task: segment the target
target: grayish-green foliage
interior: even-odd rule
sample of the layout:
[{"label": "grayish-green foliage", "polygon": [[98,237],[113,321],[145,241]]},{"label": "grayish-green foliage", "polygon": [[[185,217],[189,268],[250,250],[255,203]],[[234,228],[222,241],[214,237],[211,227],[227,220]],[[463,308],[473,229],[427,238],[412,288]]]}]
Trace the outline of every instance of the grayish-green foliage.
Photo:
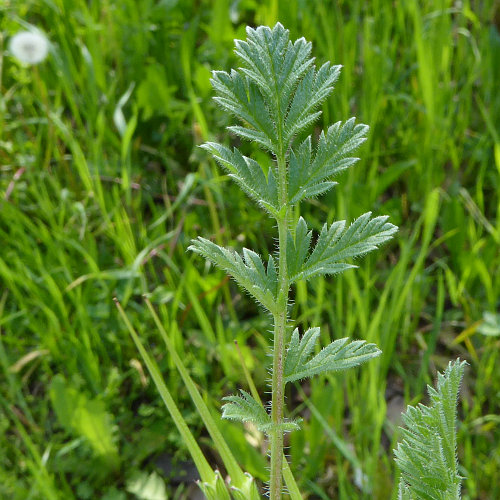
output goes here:
[{"label": "grayish-green foliage", "polygon": [[[241,395],[234,395],[223,398],[224,401],[229,401],[222,408],[222,414],[223,418],[245,422],[252,422],[258,430],[265,433],[269,433],[274,426],[269,415],[262,405],[253,398],[250,394],[245,391],[240,389]],[[281,427],[285,431],[290,431],[299,429],[299,420],[288,421],[284,422]]]},{"label": "grayish-green foliage", "polygon": [[[276,156],[285,143],[289,159],[288,204],[293,205],[304,199],[324,192],[336,183],[326,180],[355,163],[358,158],[348,157],[364,140],[368,129],[367,125],[355,125],[353,117],[343,125],[339,122],[331,126],[326,133],[321,133],[315,153],[310,135],[296,149],[293,143],[296,134],[315,121],[321,113],[317,108],[331,92],[340,72],[340,66],[332,66],[326,62],[317,72],[314,65],[314,59],[310,57],[311,45],[302,38],[292,43],[289,39],[289,32],[278,23],[272,30],[266,27],[247,29],[248,41],[236,41],[236,53],[240,58],[243,65],[229,74],[223,71],[215,71],[211,82],[217,94],[216,101],[225,109],[241,120],[243,126],[233,126],[228,128],[241,137],[255,142]],[[267,209],[275,216],[274,210],[279,210],[276,183],[277,176],[276,165],[272,165],[270,169],[264,168],[255,161],[245,157],[236,149],[232,150],[215,143],[207,143],[203,147],[212,153],[216,159],[240,185],[247,194]]]},{"label": "grayish-green foliage", "polygon": [[420,405],[416,407],[408,406],[407,411],[402,417],[406,427],[403,431],[403,440],[395,450],[396,462],[401,471],[399,490],[401,500],[456,500],[460,498],[461,477],[458,473],[458,463],[456,453],[456,411],[458,394],[466,363],[467,362],[458,360],[450,362],[444,374],[438,373],[437,389],[427,386],[431,401],[429,406]]},{"label": "grayish-green foliage", "polygon": [[309,256],[309,247],[312,234],[307,228],[306,222],[300,216],[295,232],[295,238],[289,233],[289,245],[287,245],[287,260],[288,270],[291,282],[310,278],[318,275],[335,274],[357,266],[340,261],[359,257],[379,247],[377,246],[388,240],[397,231],[397,227],[387,222],[387,216],[382,216],[370,219],[371,211],[363,215],[353,222],[349,228],[345,229],[346,221],[336,221],[329,227],[325,224],[320,233],[315,246]]},{"label": "grayish-green foliage", "polygon": [[290,156],[289,169],[290,173],[288,189],[291,204],[295,204],[304,199],[320,195],[338,183],[327,180],[358,162],[358,158],[347,156],[357,148],[365,141],[369,126],[361,124],[355,125],[355,119],[351,118],[344,124],[338,122],[328,128],[327,133],[321,132],[318,142],[315,155],[312,152],[311,136],[307,137],[296,149],[291,149]]},{"label": "grayish-green foliage", "polygon": [[310,355],[316,344],[320,334],[320,329],[316,327],[307,330],[299,341],[299,334],[298,329],[294,330],[287,353],[284,372],[286,382],[291,382],[327,372],[344,370],[358,365],[372,358],[379,356],[381,352],[375,344],[368,344],[364,341],[357,340],[349,342],[348,338],[338,339],[324,348],[317,354],[310,359]]},{"label": "grayish-green foliage", "polygon": [[[279,23],[272,29],[263,26],[256,29],[247,28],[247,41],[235,41],[241,67],[230,72],[215,71],[211,81],[217,95],[215,99],[221,107],[240,120],[241,125],[228,127],[232,132],[241,138],[252,141],[271,154],[269,165],[262,165],[233,148],[212,142],[203,145],[247,195],[279,222],[288,221],[292,208],[304,200],[324,193],[337,183],[331,179],[356,163],[355,150],[365,141],[368,126],[355,123],[355,118],[333,124],[314,141],[311,135],[299,142],[294,139],[320,116],[319,106],[331,92],[340,72],[340,67],[325,63],[317,70],[311,55],[311,45],[302,38],[294,42],[289,41],[289,32]],[[287,270],[286,283],[290,285],[300,280],[328,274],[333,274],[356,267],[351,261],[373,250],[391,238],[397,228],[388,222],[386,216],[371,218],[371,213],[365,213],[349,226],[343,221],[324,226],[312,246],[313,235],[302,217],[287,237],[286,266]],[[292,334],[284,368],[284,383],[331,371],[343,370],[360,364],[380,354],[377,346],[360,341],[337,340],[310,358],[319,334],[319,328],[314,328],[307,331],[299,341],[298,329]],[[200,237],[189,247],[227,272],[262,305],[274,315],[278,314],[279,263],[271,256],[266,267],[259,256],[251,250],[243,249],[243,256]],[[222,411],[224,418],[251,421],[261,430],[269,433],[273,425],[267,411],[248,394],[242,391],[241,395],[228,397]],[[298,427],[296,422],[285,422],[283,431]],[[280,171],[279,161],[287,163]]]},{"label": "grayish-green foliage", "polygon": [[[286,144],[289,163],[288,176],[288,206],[295,205],[304,199],[322,194],[337,183],[330,180],[333,176],[353,165],[359,158],[348,156],[363,143],[368,129],[366,125],[356,125],[353,117],[345,123],[337,122],[320,135],[314,152],[310,135],[295,148],[293,141],[295,135],[319,116],[317,108],[333,89],[333,85],[339,76],[340,67],[325,63],[317,72],[310,56],[311,45],[302,38],[293,43],[289,39],[289,32],[278,23],[272,30],[266,27],[248,28],[248,41],[236,41],[236,53],[241,59],[242,67],[229,73],[215,70],[211,81],[217,94],[215,101],[242,121],[243,126],[228,128],[239,135],[253,141],[277,155],[282,143]],[[294,234],[290,234],[287,256],[288,273],[292,282],[302,279],[325,274],[334,274],[357,266],[343,261],[361,256],[388,240],[398,228],[386,222],[387,216],[371,219],[369,212],[360,217],[345,231],[346,221],[340,221],[322,229],[315,247],[309,250],[312,234],[301,217]],[[220,247],[202,238],[196,239],[190,248],[226,271],[261,304],[272,312],[277,284],[275,263],[271,257],[266,271],[259,256],[245,248],[243,258],[234,252]],[[203,145],[247,194],[274,217],[278,218],[283,208],[279,206],[276,164],[265,169],[254,160],[245,156],[236,148],[231,148],[212,142]]]},{"label": "grayish-green foliage", "polygon": [[311,45],[302,38],[293,43],[289,41],[289,33],[279,22],[272,30],[266,27],[247,29],[248,41],[236,40],[236,53],[243,64],[239,70],[232,70],[230,74],[222,71],[213,72],[212,84],[217,93],[216,101],[225,109],[241,119],[246,126],[233,126],[229,129],[243,138],[256,142],[266,149],[276,154],[283,144],[290,144],[296,134],[315,121],[320,114],[317,108],[331,92],[340,72],[340,66],[331,66],[326,62],[317,72],[314,66],[314,59],[310,57]]},{"label": "grayish-green foliage", "polygon": [[262,168],[255,160],[242,155],[238,149],[234,148],[232,151],[228,148],[222,145],[210,142],[203,145],[202,147],[211,153],[220,164],[230,172],[230,175],[248,195],[269,212],[272,216],[276,217],[279,211],[277,184],[275,178],[273,168],[269,169],[266,177]]},{"label": "grayish-green foliage", "polygon": [[249,292],[256,300],[271,312],[275,312],[275,299],[277,291],[277,280],[276,269],[273,256],[270,255],[266,271],[260,256],[251,250],[243,248],[243,258],[236,252],[230,249],[224,248],[202,237],[198,237],[189,248],[191,250],[205,257],[232,275],[239,285]]}]

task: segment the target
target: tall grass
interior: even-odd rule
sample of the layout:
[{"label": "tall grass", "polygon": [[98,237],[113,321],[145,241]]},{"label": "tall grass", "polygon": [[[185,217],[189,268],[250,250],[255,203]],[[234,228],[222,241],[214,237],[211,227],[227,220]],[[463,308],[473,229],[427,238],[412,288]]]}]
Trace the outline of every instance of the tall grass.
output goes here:
[{"label": "tall grass", "polygon": [[[458,355],[471,363],[464,386],[459,454],[465,478],[463,498],[496,498],[499,494],[500,441],[497,367],[499,362],[500,220],[500,94],[500,39],[495,2],[410,1],[278,2],[181,1],[177,2],[56,0],[51,2],[7,2],[0,6],[0,401],[0,498],[123,498],[133,482],[168,460],[174,464],[159,477],[171,495],[189,498],[188,484],[175,479],[188,471],[187,453],[140,362],[134,346],[113,308],[112,297],[117,296],[153,353],[181,412],[206,451],[211,447],[143,303],[142,294],[149,294],[173,342],[215,412],[220,392],[230,393],[244,374],[233,341],[238,340],[245,364],[259,388],[265,384],[269,320],[223,276],[184,253],[191,237],[204,232],[231,246],[250,246],[266,256],[272,248],[273,227],[247,206],[237,190],[226,190],[227,180],[196,146],[224,127],[229,118],[213,107],[208,80],[211,68],[231,67],[233,38],[242,38],[245,24],[284,24],[297,37],[312,40],[319,63],[329,60],[345,66],[335,94],[324,107],[325,124],[355,115],[372,129],[360,163],[344,177],[339,189],[304,207],[310,222],[346,218],[351,220],[370,208],[386,214],[402,229],[398,241],[354,273],[297,288],[293,313],[303,325],[321,325],[325,335],[359,337],[378,344],[385,353],[360,375],[326,376],[287,394],[310,419],[288,444],[303,489],[313,498],[386,498],[393,487],[392,444],[397,436],[397,417],[406,402],[417,403],[436,372]],[[8,38],[28,23],[45,30],[54,47],[48,61],[35,68],[21,67],[6,52]],[[265,479],[262,437],[249,430],[244,442],[226,421],[220,424],[244,470]],[[63,401],[73,401],[74,411],[64,411]]]}]

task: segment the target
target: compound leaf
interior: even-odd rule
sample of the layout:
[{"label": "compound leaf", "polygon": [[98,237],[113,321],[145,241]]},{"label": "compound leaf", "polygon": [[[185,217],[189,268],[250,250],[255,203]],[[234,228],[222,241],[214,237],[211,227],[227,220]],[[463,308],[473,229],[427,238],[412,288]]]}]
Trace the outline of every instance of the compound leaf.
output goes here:
[{"label": "compound leaf", "polygon": [[234,69],[229,73],[222,71],[213,71],[211,82],[218,96],[213,99],[222,107],[253,128],[251,129],[245,129],[241,127],[232,127],[232,131],[242,136],[242,132],[251,134],[251,137],[245,137],[257,142],[266,149],[273,150],[277,142],[276,126],[269,113],[268,108],[264,100],[257,87],[244,76]]},{"label": "compound leaf", "polygon": [[397,227],[387,222],[388,216],[381,216],[370,219],[371,211],[364,214],[354,221],[349,228],[345,229],[345,221],[334,222],[329,228],[326,223],[322,229],[313,250],[299,271],[290,277],[291,283],[300,279],[307,279],[317,275],[330,274],[335,274],[357,266],[343,262],[347,259],[356,258],[376,249],[383,243],[389,240],[396,231]]},{"label": "compound leaf", "polygon": [[[222,399],[229,402],[222,406],[222,417],[227,419],[236,420],[243,422],[252,422],[259,431],[269,434],[276,426],[272,421],[270,416],[261,404],[256,401],[250,394],[245,391],[240,389],[241,395],[231,395]],[[300,429],[298,421],[285,420],[279,427],[285,432]]]},{"label": "compound leaf", "polygon": [[201,255],[229,273],[235,279],[237,283],[251,294],[254,298],[271,312],[275,312],[277,289],[278,285],[274,258],[270,256],[267,268],[267,272],[260,257],[254,252],[248,249],[243,249],[243,258],[236,252],[232,250],[224,248],[202,237],[198,237],[196,240],[192,240],[192,244],[188,249]]},{"label": "compound leaf", "polygon": [[357,149],[366,139],[366,135],[369,129],[368,125],[360,124],[355,125],[355,118],[352,118],[343,124],[338,122],[330,126],[326,133],[322,132],[320,135],[314,160],[311,166],[310,174],[312,182],[317,182],[336,174],[348,167],[359,159],[348,157],[348,154]]},{"label": "compound leaf", "polygon": [[359,340],[351,341],[347,338],[338,339],[327,346],[310,359],[311,353],[316,345],[320,332],[320,328],[311,328],[299,339],[298,329],[294,330],[286,355],[284,371],[285,382],[292,382],[327,372],[344,370],[356,366],[382,354],[375,344],[368,344],[364,341]]},{"label": "compound leaf", "polygon": [[289,39],[289,32],[278,22],[273,29],[261,26],[256,29],[247,28],[247,41],[236,40],[236,53],[241,59],[243,66],[240,70],[259,88],[274,116],[278,118],[283,125],[285,113],[290,107],[298,83],[313,65],[314,59],[310,57],[311,49],[311,43],[307,42],[301,38],[292,43]]},{"label": "compound leaf", "polygon": [[237,420],[243,422],[252,422],[261,432],[267,432],[272,426],[271,418],[265,409],[249,394],[245,391],[240,389],[241,395],[234,395],[223,398],[224,401],[229,401],[222,408],[222,417],[226,419]]},{"label": "compound leaf", "polygon": [[438,373],[437,389],[428,386],[428,390],[431,400],[431,406],[425,406],[421,404],[416,407],[408,406],[407,411],[403,418],[406,428],[402,430],[403,439],[395,451],[396,462],[401,471],[399,490],[401,499],[419,498],[434,500],[458,500],[460,496],[461,477],[458,473],[458,463],[456,453],[456,411],[458,394],[466,363],[457,359],[455,362],[450,362],[444,374]]},{"label": "compound leaf", "polygon": [[200,147],[210,152],[221,166],[228,170],[229,174],[251,198],[268,211],[271,215],[276,216],[279,210],[278,205],[278,194],[276,181],[272,168],[268,169],[267,177],[259,164],[254,160],[242,155],[238,149],[234,148],[232,151],[228,148],[222,145],[212,142],[208,142]]},{"label": "compound leaf", "polygon": [[308,254],[313,231],[308,231],[307,225],[304,219],[300,217],[296,226],[294,237],[289,231],[288,234],[286,259],[287,257],[287,268],[289,276],[294,276],[299,273]]},{"label": "compound leaf", "polygon": [[247,41],[236,40],[236,53],[242,64],[240,68],[229,73],[222,71],[214,72],[211,82],[217,94],[216,101],[225,109],[240,119],[244,126],[233,126],[228,128],[241,137],[253,141],[276,154],[289,146],[296,134],[315,121],[321,113],[317,108],[331,92],[340,72],[341,66],[335,66],[325,63],[317,71],[314,65],[314,58],[310,57],[311,44],[302,37],[294,42],[289,41],[289,32],[278,22],[273,29],[267,27],[247,28]]},{"label": "compound leaf", "polygon": [[328,128],[327,133],[321,132],[313,161],[311,157],[311,137],[306,138],[295,151],[292,147],[290,154],[290,170],[288,194],[291,205],[295,204],[306,198],[317,196],[325,192],[337,183],[327,180],[358,162],[358,158],[349,155],[366,140],[366,135],[369,127],[361,124],[355,125],[355,119],[351,118],[345,123],[338,122]]},{"label": "compound leaf", "polygon": [[328,61],[316,72],[314,67],[310,68],[303,79],[299,83],[294,95],[287,114],[285,124],[285,143],[291,142],[294,136],[317,119],[321,113],[320,111],[315,111],[318,107],[332,91],[334,84],[339,77],[341,65],[331,66]]}]

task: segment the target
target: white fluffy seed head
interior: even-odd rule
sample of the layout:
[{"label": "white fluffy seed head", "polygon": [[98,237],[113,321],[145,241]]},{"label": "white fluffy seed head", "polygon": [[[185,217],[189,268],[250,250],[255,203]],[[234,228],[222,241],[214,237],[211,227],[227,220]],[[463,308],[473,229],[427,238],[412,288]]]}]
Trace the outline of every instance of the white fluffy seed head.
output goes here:
[{"label": "white fluffy seed head", "polygon": [[49,41],[42,33],[25,31],[15,34],[10,40],[9,47],[11,54],[21,62],[29,64],[37,64],[43,61],[47,56],[49,49]]}]

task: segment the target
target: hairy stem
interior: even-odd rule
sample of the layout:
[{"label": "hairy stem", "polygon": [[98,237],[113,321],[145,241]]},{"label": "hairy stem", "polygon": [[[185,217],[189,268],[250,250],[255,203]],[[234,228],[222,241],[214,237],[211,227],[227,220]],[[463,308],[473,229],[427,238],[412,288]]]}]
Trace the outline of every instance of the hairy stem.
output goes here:
[{"label": "hairy stem", "polygon": [[[272,387],[272,408],[271,415],[275,428],[271,435],[271,462],[270,485],[270,500],[280,500],[282,491],[283,443],[283,432],[281,426],[283,421],[284,403],[284,357],[289,284],[286,259],[286,253],[288,218],[288,206],[283,216],[278,219],[279,243],[279,274],[278,311],[274,316],[274,335],[273,358]],[[286,171],[286,162],[283,154],[278,159],[279,196],[281,206],[287,206]]]}]

